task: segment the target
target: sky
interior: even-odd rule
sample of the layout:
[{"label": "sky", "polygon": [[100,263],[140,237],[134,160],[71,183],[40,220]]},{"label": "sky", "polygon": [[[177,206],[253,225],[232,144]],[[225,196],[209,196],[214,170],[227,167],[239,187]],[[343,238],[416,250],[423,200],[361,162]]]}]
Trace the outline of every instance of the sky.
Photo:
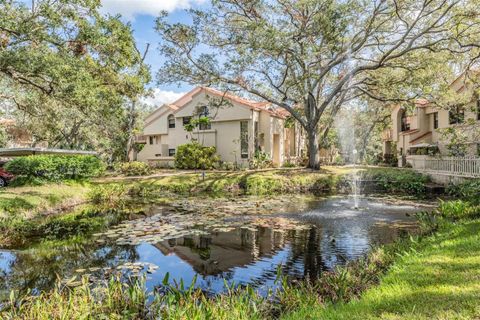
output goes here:
[{"label": "sky", "polygon": [[153,89],[154,96],[144,99],[146,103],[158,106],[167,103],[173,102],[193,88],[185,84],[156,86],[156,73],[164,61],[160,55],[158,49],[158,45],[161,39],[154,29],[155,19],[158,15],[160,11],[165,10],[169,12],[169,19],[172,21],[188,21],[188,16],[184,9],[206,6],[206,0],[101,0],[102,6],[102,12],[112,14],[121,14],[124,20],[131,22],[138,48],[142,53],[148,43],[150,43],[150,49],[145,61],[151,66],[152,77],[152,81],[149,86]]}]

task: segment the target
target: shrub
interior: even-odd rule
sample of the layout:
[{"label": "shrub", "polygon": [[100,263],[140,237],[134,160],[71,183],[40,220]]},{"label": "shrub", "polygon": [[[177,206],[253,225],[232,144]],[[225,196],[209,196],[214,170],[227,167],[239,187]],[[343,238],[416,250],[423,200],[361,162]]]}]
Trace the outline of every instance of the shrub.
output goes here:
[{"label": "shrub", "polygon": [[476,206],[466,201],[460,200],[456,200],[454,201],[445,201],[447,202],[441,201],[441,202],[435,214],[443,218],[446,218],[450,220],[473,219],[478,219],[480,216],[480,206]]},{"label": "shrub", "polygon": [[147,175],[151,173],[151,167],[146,163],[135,161],[133,162],[127,162],[116,165],[115,170],[127,176],[138,176]]},{"label": "shrub", "polygon": [[249,164],[249,168],[252,169],[261,169],[273,167],[273,163],[269,155],[264,152],[258,151],[254,153],[254,157],[250,160]]},{"label": "shrub", "polygon": [[216,147],[207,147],[203,146],[197,142],[187,143],[178,147],[175,157],[175,167],[181,169],[202,169],[209,170],[214,168],[218,163],[220,159],[218,155],[216,155]]},{"label": "shrub", "polygon": [[50,181],[58,181],[70,179],[83,179],[98,176],[104,171],[105,167],[102,161],[98,158],[94,156],[82,155],[36,155],[16,158],[6,164],[5,169],[18,177],[18,181],[38,181],[38,179]]},{"label": "shrub", "polygon": [[453,185],[448,185],[447,192],[451,195],[469,201],[476,204],[480,204],[480,179],[474,179],[461,184]]},{"label": "shrub", "polygon": [[429,180],[428,176],[423,175],[412,170],[402,169],[391,169],[384,168],[380,169],[370,169],[363,173],[365,180],[374,180],[384,190],[388,192],[399,193],[414,195],[423,195],[426,190],[426,184]]},{"label": "shrub", "polygon": [[286,161],[283,165],[282,167],[287,168],[294,168],[298,166],[293,162],[289,161],[288,161]]}]

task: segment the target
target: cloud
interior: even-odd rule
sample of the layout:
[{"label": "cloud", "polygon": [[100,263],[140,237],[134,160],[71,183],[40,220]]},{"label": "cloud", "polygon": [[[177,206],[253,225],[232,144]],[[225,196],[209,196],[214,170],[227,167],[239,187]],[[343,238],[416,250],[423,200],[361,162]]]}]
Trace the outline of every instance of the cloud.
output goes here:
[{"label": "cloud", "polygon": [[159,12],[165,10],[171,12],[178,9],[187,9],[194,5],[204,3],[206,0],[101,0],[102,6],[102,11],[111,14],[120,14],[127,19],[132,20],[138,15],[142,14],[155,16],[159,14]]},{"label": "cloud", "polygon": [[182,92],[178,93],[172,91],[162,90],[158,88],[153,89],[153,94],[151,97],[147,97],[142,99],[142,102],[148,105],[155,106],[160,106],[164,104],[170,104],[177,100],[186,93]]}]

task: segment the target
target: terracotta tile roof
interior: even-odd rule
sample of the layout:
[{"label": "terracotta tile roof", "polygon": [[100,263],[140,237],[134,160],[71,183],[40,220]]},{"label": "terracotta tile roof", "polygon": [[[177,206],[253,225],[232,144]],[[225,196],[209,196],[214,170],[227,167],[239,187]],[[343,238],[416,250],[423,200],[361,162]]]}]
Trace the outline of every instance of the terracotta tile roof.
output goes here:
[{"label": "terracotta tile roof", "polygon": [[222,92],[215,89],[209,88],[204,86],[203,89],[210,93],[214,94],[218,96],[226,97],[226,98],[236,102],[244,105],[256,111],[265,111],[273,115],[278,117],[285,118],[285,114],[282,114],[281,110],[287,111],[283,109],[268,102],[262,101],[264,102],[257,102],[253,101],[231,94]]},{"label": "terracotta tile roof", "polygon": [[432,132],[430,131],[428,132],[427,132],[412,140],[410,140],[410,143],[413,143],[418,141],[432,134]]},{"label": "terracotta tile roof", "polygon": [[422,98],[420,99],[418,99],[414,102],[417,107],[427,107],[430,103],[430,101],[426,99]]}]

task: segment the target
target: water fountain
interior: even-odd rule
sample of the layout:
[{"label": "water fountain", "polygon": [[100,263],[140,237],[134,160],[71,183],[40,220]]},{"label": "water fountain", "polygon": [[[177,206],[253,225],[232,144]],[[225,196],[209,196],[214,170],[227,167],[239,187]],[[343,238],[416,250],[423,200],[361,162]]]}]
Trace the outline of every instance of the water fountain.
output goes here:
[{"label": "water fountain", "polygon": [[359,195],[360,187],[359,185],[360,181],[357,168],[356,167],[357,163],[356,158],[358,152],[355,148],[353,151],[353,164],[354,170],[352,174],[352,181],[351,179],[352,190],[354,201],[354,209],[358,210],[359,208]]},{"label": "water fountain", "polygon": [[355,108],[352,106],[347,106],[345,111],[338,116],[335,122],[341,148],[341,154],[343,155],[346,166],[353,166],[353,171],[349,176],[348,181],[350,188],[350,196],[353,201],[352,207],[356,210],[360,209],[361,180],[357,170],[358,158],[358,151],[356,148],[356,138],[353,115],[356,114],[351,109]]}]

